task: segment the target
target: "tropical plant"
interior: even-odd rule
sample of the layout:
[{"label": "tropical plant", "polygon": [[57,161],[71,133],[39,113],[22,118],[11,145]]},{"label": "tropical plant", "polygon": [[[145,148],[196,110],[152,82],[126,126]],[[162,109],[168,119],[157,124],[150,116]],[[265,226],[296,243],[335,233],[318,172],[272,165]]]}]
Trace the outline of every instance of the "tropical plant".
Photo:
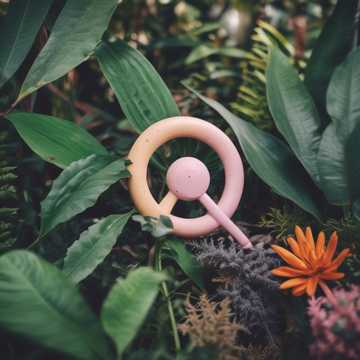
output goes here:
[{"label": "tropical plant", "polygon": [[[28,242],[28,248],[38,253],[43,253],[43,246],[53,234],[60,233],[59,227],[95,205],[102,194],[121,179],[128,177],[128,161],[110,152],[92,135],[79,125],[56,117],[29,112],[20,111],[25,100],[41,87],[57,79],[94,54],[118,97],[124,112],[135,129],[141,131],[153,122],[180,113],[168,89],[154,68],[140,53],[123,42],[98,44],[118,3],[114,0],[102,2],[69,0],[64,5],[51,26],[48,39],[27,71],[24,79],[18,76],[22,63],[30,50],[50,8],[52,1],[41,1],[38,8],[31,6],[29,1],[15,1],[10,4],[2,26],[0,61],[2,90],[6,91],[8,84],[16,84],[13,96],[6,98],[7,102],[2,104],[2,115],[11,123],[28,146],[44,160],[62,169],[46,197],[41,203],[40,224],[36,240]],[[2,310],[0,326],[9,331],[29,338],[42,345],[81,359],[110,359],[121,356],[135,336],[157,296],[160,284],[169,308],[172,323],[175,324],[170,300],[161,263],[166,258],[179,263],[186,273],[193,274],[196,282],[201,285],[201,276],[196,268],[197,264],[183,245],[175,240],[169,245],[160,240],[157,247],[156,270],[143,266],[129,272],[125,281],[120,276],[101,307],[101,322],[94,315],[80,294],[77,284],[88,278],[109,255],[133,213],[133,209],[125,204],[121,208],[127,212],[92,217],[90,224],[67,249],[65,255],[57,258],[54,265],[27,250],[9,251],[0,257],[0,301]],[[2,170],[2,194],[11,195],[12,168],[4,166]],[[1,222],[3,237],[11,235]],[[2,222],[6,213],[15,209],[2,209]],[[174,338],[178,346],[177,329],[174,324]],[[125,75],[129,80],[129,84],[118,80]],[[161,161],[157,165],[161,170]],[[17,300],[12,300],[13,294]]]},{"label": "tropical plant", "polygon": [[[6,245],[0,260],[0,335],[4,344],[1,354],[4,358],[45,359],[50,358],[107,359],[206,359],[219,357],[218,350],[256,360],[278,359],[281,346],[276,336],[293,331],[287,314],[289,297],[282,297],[277,279],[271,272],[281,262],[269,245],[273,240],[270,235],[256,234],[257,244],[253,250],[243,250],[226,238],[214,240],[213,235],[192,247],[197,253],[195,258],[183,240],[171,235],[172,224],[169,218],[163,216],[158,219],[136,215],[126,185],[126,178],[130,176],[126,155],[137,134],[155,122],[181,113],[195,115],[217,122],[212,114],[207,112],[180,87],[179,78],[196,79],[215,88],[214,93],[227,100],[236,98],[237,80],[246,55],[249,59],[248,75],[258,63],[246,50],[235,47],[223,33],[222,16],[230,7],[238,8],[238,1],[220,2],[220,12],[214,16],[210,14],[218,4],[211,0],[163,1],[74,0],[38,1],[35,6],[30,0],[0,0],[0,120],[15,138],[17,170],[13,168],[9,145],[1,143],[0,154],[6,153],[0,164],[0,195],[5,208],[0,217],[0,246]],[[235,131],[249,164],[280,194],[290,199],[317,217],[321,217],[318,194],[299,159],[303,148],[289,147],[277,136],[270,135],[233,116],[212,99],[202,98],[223,115]],[[223,186],[222,169],[213,153],[201,144],[181,139],[165,145],[151,160],[148,173],[152,193],[160,200],[166,190],[166,168],[171,161],[187,154],[201,158],[212,172],[212,186],[209,191],[218,193]],[[260,21],[253,53],[260,56],[261,78],[264,79],[266,63],[278,62],[287,72],[291,67],[275,49],[269,59],[262,54],[270,49],[269,37],[284,50],[291,45],[266,23]],[[345,57],[352,34],[349,23],[342,27],[338,23],[341,16],[353,17],[353,1],[344,7],[338,6],[325,32],[332,35],[318,43],[333,43],[333,26],[340,35],[334,47],[342,47],[342,55],[336,65]],[[318,82],[310,77],[319,73],[318,57],[324,63],[322,51],[310,60],[304,82],[311,90]],[[203,209],[181,202],[174,211],[187,216],[199,215]],[[206,328],[206,350],[194,348],[199,327]],[[190,343],[178,331],[177,321],[187,313],[189,319],[182,328],[190,337]],[[264,111],[270,98],[265,99],[264,88],[257,87],[262,95],[258,106]],[[162,73],[175,91],[174,97],[152,64]],[[184,305],[187,298],[201,306]],[[238,330],[243,324],[248,329],[240,334]],[[323,100],[320,96],[316,100],[317,108]],[[257,231],[265,231],[256,225],[250,224]],[[262,5],[256,1],[255,13]],[[311,170],[310,162],[306,162],[306,170]],[[246,0],[248,10],[252,2]],[[259,86],[250,81],[248,86]],[[16,197],[13,186],[16,180]]]},{"label": "tropical plant", "polygon": [[[215,100],[197,95],[222,116],[234,130],[247,161],[260,178],[273,188],[275,192],[292,201],[318,219],[324,216],[323,195],[329,205],[342,206],[346,211],[351,210],[356,216],[360,187],[358,163],[354,157],[357,147],[359,114],[356,99],[359,93],[359,81],[353,81],[360,78],[360,52],[356,45],[352,52],[356,27],[357,0],[347,1],[339,0],[332,14],[324,28],[309,60],[303,82],[284,54],[276,47],[272,50],[266,74],[267,98],[271,113],[278,131],[287,142],[287,144],[280,138],[260,130],[247,122],[235,116]],[[349,20],[344,27],[342,21],[345,15]],[[329,50],[327,43],[333,44]]]},{"label": "tropical plant", "polygon": [[268,106],[266,95],[266,70],[269,59],[269,53],[274,46],[279,47],[294,64],[298,69],[303,71],[305,65],[305,61],[301,59],[296,59],[294,46],[274,27],[271,24],[259,19],[251,37],[252,43],[251,50],[245,53],[244,57],[245,61],[240,64],[241,70],[241,78],[242,82],[239,88],[238,93],[237,100],[230,105],[232,109],[246,120],[252,121],[258,128],[266,130],[273,130],[274,124]]}]

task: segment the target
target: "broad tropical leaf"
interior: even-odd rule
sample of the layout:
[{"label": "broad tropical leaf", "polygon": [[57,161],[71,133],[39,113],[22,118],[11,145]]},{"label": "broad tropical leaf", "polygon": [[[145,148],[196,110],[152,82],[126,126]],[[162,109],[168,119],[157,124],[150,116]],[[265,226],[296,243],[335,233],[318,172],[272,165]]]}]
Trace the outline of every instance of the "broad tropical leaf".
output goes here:
[{"label": "broad tropical leaf", "polygon": [[195,92],[199,98],[211,107],[223,117],[232,128],[238,140],[246,158],[252,168],[261,179],[270,186],[280,195],[292,201],[300,207],[317,218],[321,218],[321,212],[312,195],[314,188],[309,177],[286,144],[279,139],[257,128],[251,124],[237,117],[216,101],[202,96]]},{"label": "broad tropical leaf", "polygon": [[320,144],[318,158],[318,165],[320,173],[321,187],[325,194],[329,202],[338,205],[350,204],[354,200],[360,196],[360,183],[359,162],[355,155],[358,154],[360,115],[360,49],[358,48],[350,54],[347,58],[341,65],[337,67],[332,77],[327,94],[327,106],[328,112],[331,117],[331,122],[326,129],[324,133]]},{"label": "broad tropical leaf", "polygon": [[136,130],[140,132],[144,130],[153,123],[162,119],[179,115],[179,111],[175,102],[169,90],[159,75],[148,60],[138,51],[121,41],[109,44],[103,43],[96,49],[96,56],[100,64],[101,69],[114,91],[127,118]]},{"label": "broad tropical leaf", "polygon": [[164,246],[170,249],[170,257],[174,259],[183,271],[199,288],[203,289],[205,285],[204,284],[203,272],[200,264],[197,260],[186,248],[185,242],[183,240],[173,237],[171,237],[164,242]]},{"label": "broad tropical leaf", "polygon": [[314,103],[310,94],[304,84],[299,78],[298,74],[294,67],[290,64],[288,59],[278,48],[274,48],[271,53],[266,75],[266,84],[268,104],[273,118],[278,129],[287,141],[293,151],[313,179],[315,183],[319,184],[319,175],[316,158],[321,136],[321,121]]},{"label": "broad tropical leaf", "polygon": [[345,151],[344,144],[340,141],[334,124],[330,123],[325,130],[322,137],[319,148],[318,158],[317,158],[320,175],[320,186],[326,197],[329,202],[338,205],[342,205],[349,204],[350,200],[350,194],[348,184],[348,175],[345,169],[346,165]]},{"label": "broad tropical leaf", "polygon": [[56,267],[39,258],[32,253],[21,250],[16,250],[0,256],[0,326],[9,331],[28,337],[44,346],[63,352],[75,358],[87,360],[94,359],[113,359],[108,342],[99,322],[77,290]]},{"label": "broad tropical leaf", "polygon": [[44,85],[57,79],[87,59],[100,41],[103,34],[107,27],[113,12],[117,6],[118,0],[68,0],[63,8],[52,29],[49,39],[30,69],[22,87],[21,92],[19,97],[22,98]]},{"label": "broad tropical leaf", "polygon": [[359,155],[360,133],[360,123],[352,132],[347,141],[345,147],[345,151],[347,162],[347,167],[349,179],[348,178],[350,192],[351,196],[351,201],[352,203],[358,199],[360,199],[360,166]]},{"label": "broad tropical leaf", "polygon": [[360,123],[360,105],[359,101],[360,97],[360,48],[358,48],[350,53],[343,63],[336,68],[330,82],[327,94],[327,109],[332,121],[335,125],[338,135],[341,140],[345,140],[351,135],[353,131]]},{"label": "broad tropical leaf", "polygon": [[21,137],[33,151],[43,159],[60,167],[64,168],[73,162],[92,154],[107,155],[107,151],[98,141],[83,128],[71,122],[50,116],[33,113],[21,112],[12,112],[5,117],[13,124]]},{"label": "broad tropical leaf", "polygon": [[60,176],[55,180],[51,189],[47,197],[41,204],[41,222],[40,237],[45,235],[59,224],[64,222],[88,208],[94,205],[99,196],[109,187],[117,181],[130,175],[126,167],[126,161],[122,159],[115,159],[109,156],[100,156],[92,155],[88,157],[74,162],[62,172]]},{"label": "broad tropical leaf", "polygon": [[68,249],[64,262],[63,271],[67,277],[76,283],[80,282],[93,272],[98,265],[103,262],[104,258],[108,255],[115,244],[117,239],[133,212],[132,211],[125,214],[117,215],[109,215],[93,225],[87,230],[81,234],[79,239]]},{"label": "broad tropical leaf", "polygon": [[104,329],[114,341],[117,349],[118,356],[120,356],[126,348],[135,337],[158,293],[160,283],[166,280],[165,274],[155,271],[150,268],[143,267],[132,271],[128,275],[126,279],[119,279],[110,292],[103,305],[101,312],[101,319]]},{"label": "broad tropical leaf", "polygon": [[9,9],[7,14],[1,23],[0,28],[0,87],[13,76],[24,60],[32,46],[36,36],[52,4],[53,0],[38,0],[35,7],[32,0],[19,0],[15,1],[10,1]]},{"label": "broad tropical leaf", "polygon": [[358,0],[338,0],[335,9],[325,25],[316,43],[312,52],[311,57],[306,68],[305,77],[305,83],[309,90],[322,116],[323,127],[327,124],[326,115],[326,94],[330,79],[335,68],[344,60],[351,48],[353,40],[355,19]]}]

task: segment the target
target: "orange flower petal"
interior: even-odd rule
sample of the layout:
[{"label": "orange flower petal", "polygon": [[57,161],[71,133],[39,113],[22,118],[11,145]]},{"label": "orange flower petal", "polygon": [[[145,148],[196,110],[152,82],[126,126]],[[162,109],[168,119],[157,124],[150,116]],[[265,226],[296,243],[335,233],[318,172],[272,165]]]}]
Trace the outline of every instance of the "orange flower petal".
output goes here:
[{"label": "orange flower petal", "polygon": [[303,284],[307,282],[307,279],[303,278],[294,278],[289,280],[288,280],[284,282],[280,285],[280,289],[286,289],[298,286]]},{"label": "orange flower petal", "polygon": [[295,232],[296,238],[301,248],[302,247],[303,247],[306,242],[307,242],[306,239],[305,235],[302,229],[297,225],[295,227]]},{"label": "orange flower petal", "polygon": [[302,256],[299,245],[294,238],[290,237],[287,240],[288,243],[292,251],[297,257],[302,258]]},{"label": "orange flower petal", "polygon": [[308,272],[307,271],[295,269],[287,266],[283,266],[272,270],[272,274],[275,275],[282,277],[298,277],[302,275],[307,275]]},{"label": "orange flower petal", "polygon": [[310,278],[307,282],[306,292],[310,297],[313,296],[314,296],[319,280],[318,276],[313,276],[315,277]]},{"label": "orange flower petal", "polygon": [[337,280],[342,279],[345,275],[344,273],[338,272],[327,272],[329,273],[324,273],[320,274],[320,278],[323,280]]},{"label": "orange flower petal", "polygon": [[304,283],[304,284],[297,286],[292,289],[292,294],[295,296],[300,296],[304,294],[307,286],[307,283]]},{"label": "orange flower petal", "polygon": [[309,254],[309,262],[310,264],[312,269],[316,269],[318,264],[318,260],[316,256],[314,251],[312,250]]},{"label": "orange flower petal", "polygon": [[336,231],[334,231],[331,236],[326,250],[323,256],[323,266],[328,266],[331,261],[333,257],[336,250],[337,245],[338,241],[338,237]]},{"label": "orange flower petal", "polygon": [[297,239],[299,243],[306,243],[306,238],[304,233],[300,226],[296,225],[295,228],[295,234]]},{"label": "orange flower petal", "polygon": [[309,258],[308,258],[310,250],[310,246],[307,243],[307,241],[302,229],[298,226],[296,226],[295,229],[295,234],[298,241],[299,246],[301,254],[301,258],[307,262],[309,262]]},{"label": "orange flower petal", "polygon": [[272,245],[272,249],[285,261],[289,264],[298,269],[306,270],[307,268],[304,262],[297,257],[293,254],[287,250],[281,247],[276,245]]},{"label": "orange flower petal", "polygon": [[317,258],[319,258],[323,255],[324,251],[325,239],[325,233],[322,231],[321,231],[318,236],[316,246],[316,254]]},{"label": "orange flower petal", "polygon": [[311,228],[309,227],[306,228],[306,234],[305,232],[306,236],[307,242],[310,246],[312,251],[315,251],[315,244]]},{"label": "orange flower petal", "polygon": [[328,270],[335,267],[335,269],[339,267],[343,262],[346,258],[347,257],[351,255],[350,250],[351,249],[347,248],[343,250],[342,250],[338,256],[332,261]]}]

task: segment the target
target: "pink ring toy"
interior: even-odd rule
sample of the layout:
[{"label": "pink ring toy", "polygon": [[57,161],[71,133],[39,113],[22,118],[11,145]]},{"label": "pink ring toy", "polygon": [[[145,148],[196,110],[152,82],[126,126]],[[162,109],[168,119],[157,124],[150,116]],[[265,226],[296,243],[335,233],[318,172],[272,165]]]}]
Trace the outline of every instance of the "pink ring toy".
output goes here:
[{"label": "pink ring toy", "polygon": [[[175,216],[170,214],[179,196],[170,191],[159,204],[154,200],[147,183],[147,169],[151,156],[160,146],[173,139],[181,137],[188,137],[197,139],[209,145],[218,155],[224,165],[225,177],[225,186],[221,197],[217,205],[221,209],[220,213],[229,219],[235,212],[241,199],[244,183],[244,174],[242,161],[236,148],[229,138],[219,129],[210,123],[200,119],[192,117],[179,116],[162,120],[149,127],[138,137],[131,150],[128,157],[132,163],[129,168],[131,175],[129,182],[129,189],[136,207],[142,215],[157,217],[164,215],[171,217],[174,228],[174,233],[184,237],[196,237],[207,234],[219,227],[219,223],[209,214],[196,218],[188,219]],[[195,159],[194,166],[195,175],[198,170],[201,181],[190,181],[191,187],[198,186],[194,196],[190,193],[181,197],[185,200],[192,200],[202,192],[206,191],[210,180],[202,166],[196,163]],[[167,176],[169,187],[174,188],[177,182],[181,185],[177,180],[181,174],[176,172],[176,163],[183,159],[179,159],[170,166]],[[183,165],[192,166],[189,160],[185,160]],[[194,158],[182,158],[186,159],[194,159]]]}]

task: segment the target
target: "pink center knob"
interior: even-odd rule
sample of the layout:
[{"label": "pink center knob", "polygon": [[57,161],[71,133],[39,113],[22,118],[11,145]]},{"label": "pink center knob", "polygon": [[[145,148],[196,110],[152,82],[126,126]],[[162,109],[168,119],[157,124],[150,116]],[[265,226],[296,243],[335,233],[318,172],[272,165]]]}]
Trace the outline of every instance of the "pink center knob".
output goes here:
[{"label": "pink center knob", "polygon": [[210,175],[208,170],[204,163],[197,159],[192,157],[184,157],[175,161],[169,168],[167,174],[167,184],[170,191],[173,194],[179,199],[188,201],[195,200],[199,200],[202,205],[207,209],[209,214],[221,225],[233,235],[235,239],[239,241],[244,247],[248,248],[252,246],[249,240],[221,209],[206,193],[210,183]]},{"label": "pink center knob", "polygon": [[172,163],[167,172],[167,184],[170,191],[179,199],[189,201],[199,199],[208,189],[210,182],[210,175],[208,170],[204,163],[193,157],[183,157]]}]

